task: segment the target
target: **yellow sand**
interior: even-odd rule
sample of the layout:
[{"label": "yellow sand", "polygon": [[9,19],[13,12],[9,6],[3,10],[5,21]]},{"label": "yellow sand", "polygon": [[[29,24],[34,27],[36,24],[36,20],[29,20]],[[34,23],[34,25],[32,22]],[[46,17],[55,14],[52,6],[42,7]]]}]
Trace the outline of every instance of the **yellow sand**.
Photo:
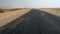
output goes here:
[{"label": "yellow sand", "polygon": [[43,10],[44,11],[55,15],[60,17],[60,8],[41,8],[38,10]]},{"label": "yellow sand", "polygon": [[4,25],[13,20],[19,17],[20,16],[21,16],[28,12],[30,9],[24,9],[20,10],[12,11],[3,12],[5,13],[0,13],[0,27],[4,26]]}]

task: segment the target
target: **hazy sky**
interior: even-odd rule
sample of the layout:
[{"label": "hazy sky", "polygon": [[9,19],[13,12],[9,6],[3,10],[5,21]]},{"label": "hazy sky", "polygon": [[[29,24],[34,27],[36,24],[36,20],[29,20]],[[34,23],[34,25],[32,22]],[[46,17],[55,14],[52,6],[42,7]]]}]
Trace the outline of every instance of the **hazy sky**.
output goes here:
[{"label": "hazy sky", "polygon": [[26,7],[35,8],[48,7],[60,7],[60,0],[0,0],[0,8],[17,8]]}]

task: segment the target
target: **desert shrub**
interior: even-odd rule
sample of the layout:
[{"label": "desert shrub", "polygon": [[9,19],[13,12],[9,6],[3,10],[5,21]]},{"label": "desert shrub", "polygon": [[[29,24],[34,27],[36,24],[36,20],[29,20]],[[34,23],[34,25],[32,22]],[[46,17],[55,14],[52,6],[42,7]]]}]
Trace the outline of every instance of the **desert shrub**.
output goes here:
[{"label": "desert shrub", "polygon": [[4,11],[0,11],[0,13],[4,13]]},{"label": "desert shrub", "polygon": [[0,13],[4,13],[3,9],[0,9]]}]

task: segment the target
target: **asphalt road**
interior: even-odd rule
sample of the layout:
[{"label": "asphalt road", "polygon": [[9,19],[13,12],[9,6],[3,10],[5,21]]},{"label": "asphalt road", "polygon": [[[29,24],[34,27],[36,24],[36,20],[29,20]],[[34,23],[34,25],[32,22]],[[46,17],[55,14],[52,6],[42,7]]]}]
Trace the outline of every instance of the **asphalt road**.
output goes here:
[{"label": "asphalt road", "polygon": [[18,18],[15,20],[7,24],[1,28],[0,29],[0,34],[60,34],[60,17],[57,16],[43,11],[35,9],[31,9],[29,12],[19,18]]}]

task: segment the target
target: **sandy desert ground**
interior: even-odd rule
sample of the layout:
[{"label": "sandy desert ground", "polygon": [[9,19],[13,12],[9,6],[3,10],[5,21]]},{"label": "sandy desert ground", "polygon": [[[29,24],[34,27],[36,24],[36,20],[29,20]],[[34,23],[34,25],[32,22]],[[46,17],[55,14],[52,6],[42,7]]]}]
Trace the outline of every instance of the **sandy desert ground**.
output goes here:
[{"label": "sandy desert ground", "polygon": [[60,17],[60,8],[41,8],[38,10],[43,10],[44,11],[55,15]]},{"label": "sandy desert ground", "polygon": [[[12,10],[5,11],[4,9],[5,12],[4,13],[0,13],[0,27],[1,27],[11,21],[19,17],[20,16],[21,16],[30,11],[32,9],[20,9],[22,10],[18,9],[20,10],[16,10],[10,11]],[[41,8],[37,10],[41,10],[55,15],[60,17],[60,8]]]},{"label": "sandy desert ground", "polygon": [[13,20],[26,13],[31,9],[21,9],[21,10],[9,11],[11,10],[7,11],[6,10],[2,13],[0,13],[0,27],[1,27],[9,22]]}]

